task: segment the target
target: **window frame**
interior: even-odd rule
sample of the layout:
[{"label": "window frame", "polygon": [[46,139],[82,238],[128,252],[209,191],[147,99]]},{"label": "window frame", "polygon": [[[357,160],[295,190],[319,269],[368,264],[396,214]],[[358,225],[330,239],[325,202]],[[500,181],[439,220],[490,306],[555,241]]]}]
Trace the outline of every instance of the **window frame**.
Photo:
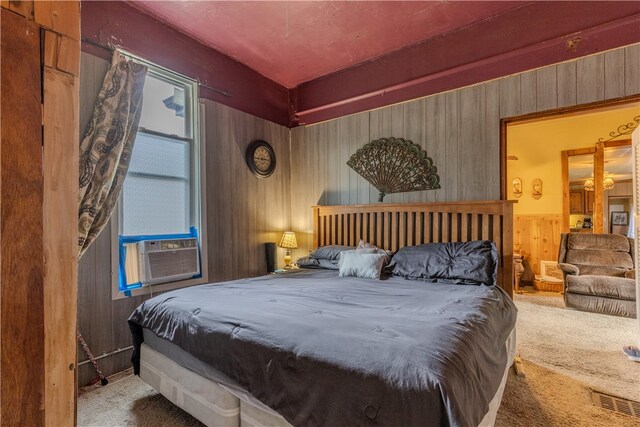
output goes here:
[{"label": "window frame", "polygon": [[192,120],[185,120],[187,137],[166,134],[141,127],[137,130],[152,136],[168,137],[189,144],[190,174],[190,220],[191,226],[197,227],[200,250],[200,277],[188,279],[131,289],[125,293],[119,289],[119,238],[122,234],[123,228],[123,194],[121,193],[114,212],[110,219],[111,233],[111,266],[112,300],[120,299],[166,291],[208,282],[208,263],[206,213],[206,184],[204,162],[206,158],[205,145],[200,142],[205,140],[204,131],[204,104],[199,102],[197,82],[173,71],[149,62],[132,54],[124,53],[128,58],[141,63],[148,67],[148,75],[172,84],[178,83],[189,89],[187,93],[185,89],[185,118],[192,116]]}]

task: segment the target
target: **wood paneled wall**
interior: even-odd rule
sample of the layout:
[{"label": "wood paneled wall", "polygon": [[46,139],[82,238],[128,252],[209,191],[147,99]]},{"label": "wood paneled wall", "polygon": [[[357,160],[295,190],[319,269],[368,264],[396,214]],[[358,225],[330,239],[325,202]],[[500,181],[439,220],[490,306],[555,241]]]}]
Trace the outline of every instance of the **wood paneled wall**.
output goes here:
[{"label": "wood paneled wall", "polygon": [[[290,228],[290,183],[289,130],[284,127],[205,99],[205,118],[207,145],[206,173],[207,189],[207,215],[209,262],[209,280],[215,282],[266,274],[265,242],[279,242],[282,232]],[[259,179],[251,173],[245,162],[245,151],[250,142],[259,138],[270,143],[276,154],[276,169],[272,176],[266,179]],[[277,260],[283,265],[284,252],[279,249]]]},{"label": "wood paneled wall", "polygon": [[[264,242],[278,242],[282,232],[290,227],[290,188],[289,129],[211,101],[204,100],[205,113],[203,118],[206,128],[206,157],[201,165],[206,171],[209,281],[215,282],[263,274],[266,270],[264,251]],[[80,330],[95,356],[132,345],[127,320],[132,311],[149,296],[136,296],[112,301],[111,290],[111,228],[108,224],[98,238],[81,259],[79,267],[78,318]],[[109,66],[109,62],[83,52],[81,56],[81,88],[80,133],[83,134],[90,117],[96,97]],[[252,175],[245,163],[245,150],[249,143],[257,138],[268,141],[277,153],[277,168],[269,179],[260,179]],[[99,360],[100,369],[108,375],[130,368],[130,350]],[[79,370],[79,386],[85,385],[96,376],[91,364],[83,364]],[[81,348],[78,352],[79,362],[87,359]],[[278,260],[281,264],[285,253],[279,250]]]},{"label": "wood paneled wall", "polygon": [[377,191],[346,165],[346,161],[359,147],[376,138],[392,136],[410,139],[422,146],[433,159],[440,175],[441,190],[388,195],[384,201],[389,203],[412,202],[486,200],[500,199],[500,120],[525,114],[626,96],[640,94],[640,45],[633,45],[600,54],[550,66],[445,93],[317,124],[292,129],[291,154],[292,163],[291,198],[292,227],[299,235],[298,241],[300,246],[295,255],[303,255],[312,248],[312,221],[309,205],[377,203]]},{"label": "wood paneled wall", "polygon": [[560,237],[562,232],[562,215],[558,214],[550,214],[546,215],[514,215],[514,238],[513,240],[514,252],[524,256],[524,260],[534,274],[540,274],[540,261],[544,260],[549,261],[557,261],[560,241]]}]

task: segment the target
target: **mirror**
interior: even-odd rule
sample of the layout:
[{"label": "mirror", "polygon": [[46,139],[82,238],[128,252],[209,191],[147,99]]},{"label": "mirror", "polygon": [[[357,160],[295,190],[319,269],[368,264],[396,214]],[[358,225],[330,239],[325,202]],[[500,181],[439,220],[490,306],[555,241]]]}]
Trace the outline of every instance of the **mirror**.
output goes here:
[{"label": "mirror", "polygon": [[[598,144],[597,147],[562,151],[563,180],[563,230],[572,232],[599,233],[613,233],[627,235],[633,200],[632,173],[632,151],[629,140],[624,140]],[[596,181],[595,176],[600,176],[600,182]]]},{"label": "mirror", "polygon": [[593,218],[595,201],[594,170],[594,153],[578,154],[568,156],[568,186],[569,208],[569,230],[572,232],[582,232],[589,233],[593,232]]}]

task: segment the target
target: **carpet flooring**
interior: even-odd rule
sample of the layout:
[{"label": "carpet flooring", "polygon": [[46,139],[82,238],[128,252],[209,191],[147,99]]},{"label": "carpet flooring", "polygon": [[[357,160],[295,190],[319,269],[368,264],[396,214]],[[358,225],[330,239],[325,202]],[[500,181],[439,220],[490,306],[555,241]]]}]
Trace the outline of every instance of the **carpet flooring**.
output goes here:
[{"label": "carpet flooring", "polygon": [[[640,426],[640,419],[607,411],[592,405],[590,394],[592,389],[640,401],[640,363],[629,362],[621,351],[622,345],[637,344],[637,323],[633,320],[568,310],[563,307],[562,299],[555,295],[539,293],[526,293],[515,297],[519,312],[517,330],[518,350],[524,361],[526,378],[518,377],[510,370],[503,400],[496,422],[497,427],[587,426],[591,427]],[[172,404],[136,376],[124,375],[113,379],[106,387],[94,386],[80,390],[78,401],[78,426],[135,426],[148,427],[175,426],[203,426],[198,421]]]},{"label": "carpet flooring", "polygon": [[636,401],[640,400],[640,363],[631,362],[623,353],[622,347],[626,345],[638,345],[638,320],[566,309],[562,299],[558,294],[546,293],[526,293],[515,295],[514,299],[519,310],[517,325],[517,348],[520,355],[525,360],[582,382],[594,389]]}]

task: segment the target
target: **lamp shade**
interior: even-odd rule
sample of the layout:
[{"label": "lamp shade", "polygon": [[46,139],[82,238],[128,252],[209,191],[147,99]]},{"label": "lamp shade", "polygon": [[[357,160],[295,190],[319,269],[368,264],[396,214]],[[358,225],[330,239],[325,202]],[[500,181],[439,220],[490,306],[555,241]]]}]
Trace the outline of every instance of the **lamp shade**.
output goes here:
[{"label": "lamp shade", "polygon": [[584,189],[587,191],[594,191],[595,187],[595,184],[592,178],[587,178],[584,185]]},{"label": "lamp shade", "polygon": [[279,244],[280,247],[290,249],[295,249],[299,246],[297,246],[297,241],[295,233],[290,231],[286,231],[283,235]]},{"label": "lamp shade", "polygon": [[608,176],[604,178],[603,182],[603,186],[604,190],[610,190],[614,188],[615,183],[612,177],[610,176]]}]

